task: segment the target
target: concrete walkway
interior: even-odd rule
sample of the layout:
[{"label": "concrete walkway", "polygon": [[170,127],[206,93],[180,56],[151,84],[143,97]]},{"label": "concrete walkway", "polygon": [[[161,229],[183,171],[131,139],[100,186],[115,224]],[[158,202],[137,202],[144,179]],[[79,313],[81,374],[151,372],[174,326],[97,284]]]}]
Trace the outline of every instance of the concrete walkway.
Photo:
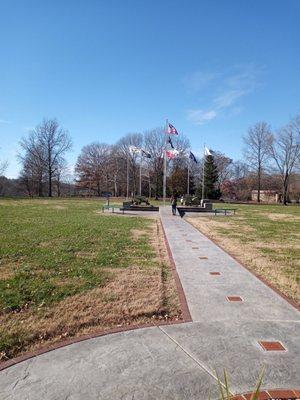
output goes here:
[{"label": "concrete walkway", "polygon": [[[230,376],[231,386],[234,393],[248,392],[253,388],[262,366],[266,367],[263,388],[295,388],[300,386],[300,345],[299,341],[300,313],[184,220],[171,216],[169,208],[162,208],[161,217],[193,321],[189,323],[141,329],[109,335],[77,343],[36,357],[9,368],[0,373],[0,399],[29,400],[47,400],[136,399],[178,399],[201,400],[207,399],[210,391],[212,400],[218,398],[215,370],[221,373],[224,367]],[[282,351],[265,351],[259,341],[277,342],[286,349]],[[239,297],[244,301],[228,301],[230,295],[235,300]]]}]

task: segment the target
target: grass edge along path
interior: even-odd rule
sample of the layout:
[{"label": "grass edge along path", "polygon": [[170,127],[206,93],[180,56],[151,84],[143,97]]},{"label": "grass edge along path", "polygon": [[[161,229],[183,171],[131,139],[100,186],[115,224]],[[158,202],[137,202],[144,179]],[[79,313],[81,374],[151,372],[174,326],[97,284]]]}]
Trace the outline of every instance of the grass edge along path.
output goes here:
[{"label": "grass edge along path", "polygon": [[300,306],[300,248],[299,244],[300,234],[300,206],[294,206],[262,205],[256,206],[239,204],[237,214],[233,216],[214,216],[186,217],[187,221],[231,255],[252,272],[290,299],[296,306]]},{"label": "grass edge along path", "polygon": [[[160,222],[156,219],[113,216],[100,216],[99,211],[99,203],[78,200],[54,201],[41,201],[36,200],[5,205],[0,212],[5,217],[0,230],[1,239],[5,240],[1,249],[0,278],[2,286],[9,292],[15,288],[18,293],[17,300],[11,301],[2,293],[2,310],[0,314],[0,353],[3,360],[70,338],[88,334],[98,331],[163,321],[181,320],[181,313],[176,286],[171,271]],[[40,278],[26,289],[26,282],[41,273],[44,280],[49,281],[60,289],[60,285],[67,287],[67,295],[48,300],[47,296],[51,296],[51,290],[45,292],[43,284],[39,293]],[[13,236],[17,243],[12,249],[8,242]],[[11,281],[17,274],[17,283],[12,288]],[[103,279],[99,283],[97,279],[98,272]],[[110,247],[106,252],[105,247],[110,241]],[[22,303],[25,290],[26,302]],[[91,281],[96,275],[96,282]],[[38,249],[36,255],[33,249]],[[120,231],[124,229],[120,238]]]}]

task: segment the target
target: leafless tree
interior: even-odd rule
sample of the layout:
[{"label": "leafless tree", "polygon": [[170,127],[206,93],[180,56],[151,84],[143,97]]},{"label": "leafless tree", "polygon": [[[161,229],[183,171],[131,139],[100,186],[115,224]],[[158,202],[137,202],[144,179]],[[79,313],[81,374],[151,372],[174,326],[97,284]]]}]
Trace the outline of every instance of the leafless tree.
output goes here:
[{"label": "leafless tree", "polygon": [[8,162],[4,160],[0,160],[0,176],[3,176],[8,166]]},{"label": "leafless tree", "polygon": [[143,146],[143,135],[139,133],[130,133],[123,137],[117,142],[115,147],[116,151],[120,158],[122,158],[126,163],[126,165],[128,161],[129,173],[129,192],[132,192],[135,197],[138,189],[139,171],[139,166],[141,159],[141,155],[137,153],[130,151],[131,146],[135,147],[140,150]]},{"label": "leafless tree", "polygon": [[146,160],[148,169],[149,181],[149,193],[153,188],[153,194],[156,199],[162,193],[163,179],[163,154],[165,146],[166,137],[164,128],[155,128],[144,133],[144,143],[145,149],[152,157]]},{"label": "leafless tree", "polygon": [[77,175],[78,179],[78,183],[80,187],[84,188],[89,190],[89,192],[94,191],[99,197],[103,191],[108,189],[108,165],[110,157],[111,150],[111,146],[105,143],[92,143],[91,145],[84,146],[79,156],[75,167],[75,171]]},{"label": "leafless tree", "polygon": [[23,138],[20,143],[23,152],[20,153],[18,157],[22,164],[22,169],[20,175],[21,182],[23,183],[27,191],[29,196],[39,195],[39,197],[43,196],[43,188],[44,180],[46,176],[45,157],[44,150],[39,142],[37,132],[31,132],[27,138]]},{"label": "leafless tree", "polygon": [[275,135],[269,149],[270,154],[281,176],[282,184],[282,202],[286,205],[288,201],[289,186],[291,174],[300,167],[300,116],[296,116],[291,122],[279,130],[276,136]]},{"label": "leafless tree", "polygon": [[57,163],[57,167],[55,172],[53,176],[53,182],[55,186],[56,190],[57,197],[60,197],[62,193],[61,188],[63,182],[66,181],[67,183],[67,179],[70,174],[70,173],[66,160],[60,158],[59,162]]},{"label": "leafless tree", "polygon": [[64,161],[64,157],[66,152],[71,149],[71,140],[67,131],[63,130],[55,119],[50,120],[44,119],[42,123],[40,124],[30,133],[28,138],[23,138],[20,143],[24,153],[20,154],[19,157],[23,165],[22,175],[31,175],[33,178],[38,180],[39,189],[38,190],[40,196],[42,192],[42,184],[45,176],[48,181],[48,196],[52,198],[52,184],[54,178]]},{"label": "leafless tree", "polygon": [[245,162],[238,160],[236,161],[234,161],[231,166],[231,175],[232,179],[236,180],[245,178],[249,173],[249,167]]},{"label": "leafless tree", "polygon": [[218,170],[218,188],[219,190],[223,182],[229,179],[232,172],[231,165],[232,167],[233,160],[228,157],[224,154],[220,152],[214,152],[214,160]]},{"label": "leafless tree", "polygon": [[257,180],[257,201],[260,202],[260,196],[261,186],[262,174],[270,155],[269,148],[272,141],[272,135],[270,127],[266,122],[257,122],[254,126],[250,127],[246,136],[244,136],[245,149],[244,150],[245,156],[251,168],[256,172]]},{"label": "leafless tree", "polygon": [[35,132],[38,138],[38,141],[43,150],[44,159],[45,165],[47,171],[48,179],[48,196],[52,198],[52,182],[54,174],[58,171],[59,165],[63,162],[64,156],[67,151],[71,149],[72,143],[69,135],[67,131],[60,127],[58,121],[55,119],[44,119],[42,123],[36,127]]},{"label": "leafless tree", "polygon": [[0,164],[0,176],[4,175],[5,172],[8,166],[8,162],[6,161],[1,161]]}]

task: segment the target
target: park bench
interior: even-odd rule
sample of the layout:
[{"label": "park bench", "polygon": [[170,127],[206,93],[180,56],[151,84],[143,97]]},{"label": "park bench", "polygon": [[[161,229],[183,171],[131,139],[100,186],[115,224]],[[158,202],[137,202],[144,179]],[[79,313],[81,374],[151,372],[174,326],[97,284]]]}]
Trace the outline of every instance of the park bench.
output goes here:
[{"label": "park bench", "polygon": [[121,207],[120,208],[120,212],[121,210],[124,215],[124,211],[159,211],[159,207],[155,206],[150,206],[152,205],[146,206],[141,206],[132,204],[132,202],[123,202],[123,206]]},{"label": "park bench", "polygon": [[117,208],[119,208],[119,205],[113,204],[106,204],[102,206],[102,211],[103,213],[106,209],[107,210],[111,209],[114,214],[114,209]]},{"label": "park bench", "polygon": [[208,208],[197,206],[193,207],[189,206],[178,206],[177,209],[181,218],[185,215],[186,212],[196,212],[201,213],[214,212],[215,215],[217,215],[217,213],[221,213],[225,215],[227,215],[229,211],[234,213],[235,215],[236,208],[226,208],[211,209],[209,206]]},{"label": "park bench", "polygon": [[221,214],[227,215],[229,210],[229,212],[233,212],[234,216],[237,209],[235,208],[217,208],[219,209],[214,209],[213,211],[216,216],[219,213],[223,213]]},{"label": "park bench", "polygon": [[198,206],[193,207],[189,206],[178,206],[177,209],[181,218],[185,215],[186,212],[196,212],[200,213],[207,212],[211,212],[211,210],[204,207]]}]

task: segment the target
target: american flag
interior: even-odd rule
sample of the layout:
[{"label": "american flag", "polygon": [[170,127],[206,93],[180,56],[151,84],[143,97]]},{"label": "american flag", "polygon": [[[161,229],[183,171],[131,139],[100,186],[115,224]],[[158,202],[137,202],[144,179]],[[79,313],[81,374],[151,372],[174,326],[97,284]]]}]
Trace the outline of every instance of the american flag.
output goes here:
[{"label": "american flag", "polygon": [[178,135],[178,131],[176,129],[172,124],[168,123],[168,134],[173,134]]}]

